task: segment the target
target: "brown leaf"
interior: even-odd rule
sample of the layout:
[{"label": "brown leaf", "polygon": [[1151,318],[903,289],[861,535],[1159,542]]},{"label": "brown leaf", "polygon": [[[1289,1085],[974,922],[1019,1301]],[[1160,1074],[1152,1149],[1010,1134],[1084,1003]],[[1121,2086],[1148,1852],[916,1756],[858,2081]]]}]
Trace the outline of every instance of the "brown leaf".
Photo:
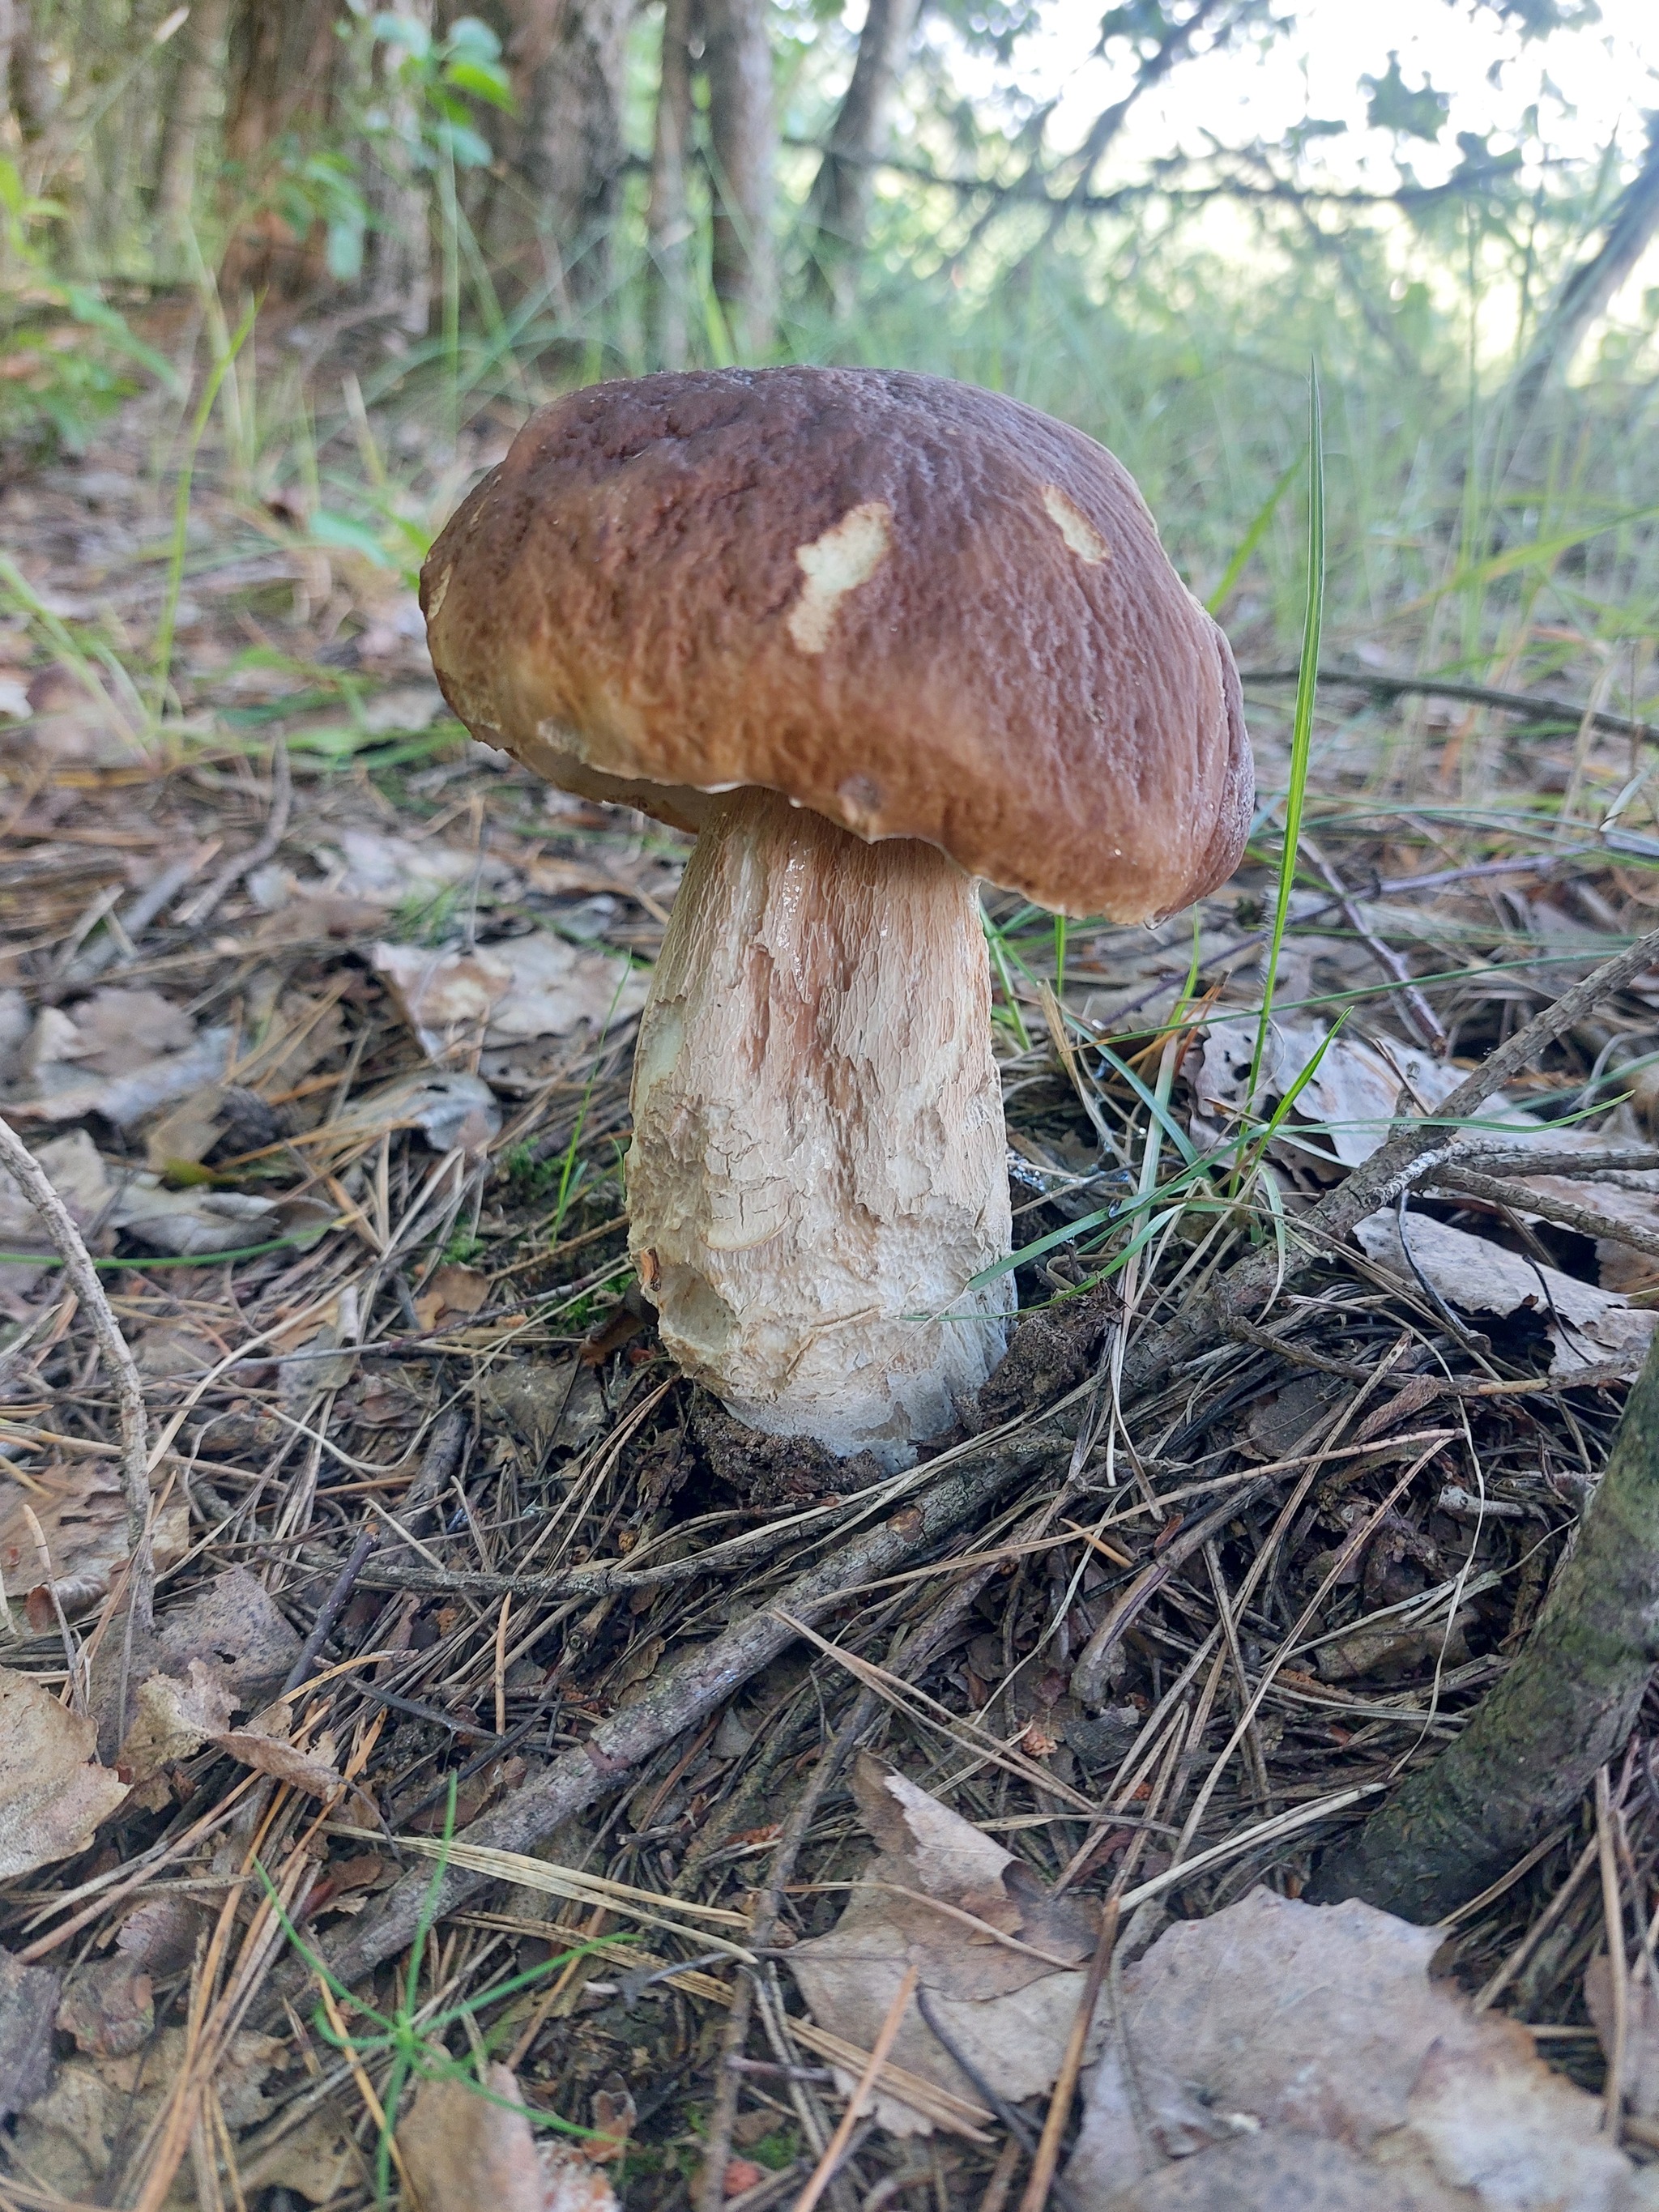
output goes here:
[{"label": "brown leaf", "polygon": [[7,1879],[76,1853],[88,1846],[97,1827],[127,1796],[127,1785],[94,1758],[95,1731],[91,1721],[73,1714],[31,1676],[0,1668],[0,1879]]},{"label": "brown leaf", "polygon": [[244,2200],[251,2200],[255,2191],[284,2188],[315,2204],[327,2203],[362,2167],[348,2126],[325,2105],[310,2112],[301,2124],[241,2167],[238,2176]]},{"label": "brown leaf", "polygon": [[608,2182],[581,2154],[563,2145],[550,2145],[539,2154],[531,2124],[523,2112],[517,2083],[508,2069],[497,2063],[489,2069],[489,2098],[456,2076],[422,2081],[408,2117],[397,2129],[398,2148],[425,2212],[616,2212],[616,2199]]},{"label": "brown leaf", "polygon": [[604,2085],[592,2094],[592,2138],[585,2142],[582,2154],[593,2164],[610,2164],[624,2155],[637,2116],[635,2100],[620,2076],[614,2074],[607,2076]]},{"label": "brown leaf", "polygon": [[138,2050],[154,2031],[153,1980],[128,1957],[85,1962],[73,1972],[65,1984],[57,2013],[57,2027],[71,2035],[80,2051],[101,2057],[123,2057]]},{"label": "brown leaf", "polygon": [[58,1987],[58,1974],[46,1966],[23,1965],[9,1953],[0,1948],[0,2124],[44,2094],[50,2082],[52,2063],[52,2037]]},{"label": "brown leaf", "polygon": [[624,956],[575,946],[563,939],[540,932],[466,951],[381,943],[373,950],[373,964],[386,981],[394,1002],[429,1059],[441,1062],[461,1044],[479,1042],[496,1049],[534,1038],[565,1036],[580,1030],[596,1034],[638,1013],[648,989],[648,976],[633,969]]},{"label": "brown leaf", "polygon": [[347,1786],[333,1762],[325,1738],[313,1753],[295,1746],[281,1735],[256,1726],[218,1734],[212,1739],[218,1748],[253,1770],[320,1799],[331,1799]]},{"label": "brown leaf", "polygon": [[445,1319],[477,1314],[486,1302],[489,1290],[489,1279],[477,1270],[451,1263],[437,1269],[415,1302],[415,1310],[423,1329],[436,1328]]},{"label": "brown leaf", "polygon": [[150,1674],[137,1687],[136,1716],[117,1755],[117,1765],[126,1778],[136,1784],[145,1781],[166,1765],[189,1758],[209,1740],[221,1737],[228,1729],[237,1699],[222,1677],[198,1658],[190,1661],[186,1680],[163,1674]]},{"label": "brown leaf", "polygon": [[1407,1216],[1408,1252],[1401,1243],[1398,1216],[1390,1209],[1358,1223],[1354,1234],[1368,1255],[1383,1268],[1414,1286],[1418,1269],[1446,1303],[1470,1314],[1506,1316],[1523,1310],[1536,1313],[1555,1352],[1549,1372],[1556,1376],[1610,1359],[1627,1359],[1632,1370],[1640,1364],[1659,1320],[1659,1314],[1631,1307],[1625,1299],[1426,1215]]},{"label": "brown leaf", "polygon": [[[36,2183],[74,2201],[93,2202],[120,2147],[138,2142],[177,2081],[186,2046],[184,2030],[166,2029],[131,2056],[106,2058],[76,2057],[62,2065],[51,2092],[29,2107],[15,2124],[16,2155]],[[271,2108],[263,2089],[265,2078],[284,2060],[285,2045],[278,2039],[246,2032],[235,2037],[215,2075],[214,2087],[227,2123],[233,2130],[249,2127],[268,2117]]]},{"label": "brown leaf", "polygon": [[[865,2051],[872,2047],[908,1964],[920,1966],[922,1991],[955,2045],[1014,2102],[1045,2091],[1055,2078],[1085,1978],[1075,1966],[1092,1951],[1097,1932],[1087,1911],[1070,1899],[1050,1899],[1025,1864],[902,1776],[867,1754],[859,1760],[852,1786],[866,1824],[882,1849],[859,1880],[835,1929],[793,1947],[788,1962],[818,2026]],[[978,2094],[914,2008],[904,2016],[890,2053],[893,2064],[961,2098],[976,2100]],[[928,2132],[933,2121],[883,2090],[875,2100],[876,2116],[894,2133]]]},{"label": "brown leaf", "polygon": [[205,1923],[205,1909],[197,1899],[163,1894],[146,1900],[123,1921],[116,1938],[116,1949],[134,1966],[143,1968],[152,1978],[169,1978],[183,1972],[191,1964],[199,1934]]},{"label": "brown leaf", "polygon": [[1340,2206],[1412,2212],[1612,2212],[1651,2203],[1629,2161],[1601,2130],[1601,2104],[1542,2064],[1524,2027],[1492,2014],[1477,2014],[1453,1988],[1429,1981],[1428,1966],[1443,1936],[1358,1903],[1315,1909],[1260,1889],[1207,1920],[1175,1923],[1124,1975],[1122,2016],[1088,2086],[1085,2118],[1065,2179],[1080,2212],[1234,2212]]},{"label": "brown leaf", "polygon": [[[56,1622],[51,1595],[53,1586],[65,1613],[72,1617],[89,1608],[108,1593],[112,1573],[128,1557],[126,1507],[114,1462],[90,1457],[47,1464],[32,1476],[32,1487],[0,1477],[0,1579],[9,1597],[25,1596],[35,1632],[48,1632]],[[182,1558],[189,1542],[188,1507],[178,1499],[158,1510],[153,1534],[155,1565],[164,1570]],[[52,1564],[52,1584],[46,1578],[25,1505],[40,1524]]]}]

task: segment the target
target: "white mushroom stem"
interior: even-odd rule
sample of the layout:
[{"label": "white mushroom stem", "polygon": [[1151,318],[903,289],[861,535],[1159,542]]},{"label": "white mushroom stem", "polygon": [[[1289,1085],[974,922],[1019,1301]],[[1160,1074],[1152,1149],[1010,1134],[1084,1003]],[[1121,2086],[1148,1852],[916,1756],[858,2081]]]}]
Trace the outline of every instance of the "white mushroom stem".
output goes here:
[{"label": "white mushroom stem", "polygon": [[698,841],[676,902],[641,1023],[633,1083],[634,1138],[628,1161],[630,1247],[672,1355],[741,1419],[771,1434],[811,1437],[842,1455],[870,1448],[893,1466],[908,1463],[915,1443],[945,1429],[1002,1356],[1014,1297],[1011,1273],[975,1291],[969,1283],[1012,1249],[1004,1114],[990,1043],[988,962],[972,880],[940,850],[913,840],[867,843],[772,793],[748,788],[720,799]]}]

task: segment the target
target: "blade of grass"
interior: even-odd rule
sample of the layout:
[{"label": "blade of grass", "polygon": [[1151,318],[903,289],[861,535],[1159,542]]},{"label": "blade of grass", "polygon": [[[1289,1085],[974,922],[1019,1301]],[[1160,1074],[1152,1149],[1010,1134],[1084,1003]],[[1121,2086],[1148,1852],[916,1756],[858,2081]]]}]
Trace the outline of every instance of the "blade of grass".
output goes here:
[{"label": "blade of grass", "polygon": [[1247,1103],[1254,1098],[1272,1017],[1273,992],[1294,883],[1310,762],[1325,591],[1326,522],[1321,395],[1316,365],[1310,368],[1309,447],[1310,481],[1307,556],[1307,590],[1303,641],[1293,720],[1289,780],[1285,798],[1284,837],[1272,933],[1269,939],[1262,1001],[1246,1093]]}]

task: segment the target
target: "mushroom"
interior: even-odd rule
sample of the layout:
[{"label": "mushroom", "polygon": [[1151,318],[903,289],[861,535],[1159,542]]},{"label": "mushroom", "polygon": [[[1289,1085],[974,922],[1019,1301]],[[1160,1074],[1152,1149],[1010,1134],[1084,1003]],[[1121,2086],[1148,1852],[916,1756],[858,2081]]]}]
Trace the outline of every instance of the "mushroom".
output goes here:
[{"label": "mushroom", "polygon": [[438,538],[421,583],[433,659],[446,698],[472,732],[570,792],[631,805],[697,835],[638,1032],[627,1170],[631,1255],[678,1363],[752,1426],[900,1465],[954,1419],[1004,1353],[1013,1297],[1006,1141],[976,877],[1068,915],[1152,921],[1215,887],[1237,864],[1253,788],[1237,679],[1224,635],[1180,583],[1130,476],[1090,438],[1009,398],[932,376],[862,369],[786,368],[659,374],[583,389],[538,411]]}]

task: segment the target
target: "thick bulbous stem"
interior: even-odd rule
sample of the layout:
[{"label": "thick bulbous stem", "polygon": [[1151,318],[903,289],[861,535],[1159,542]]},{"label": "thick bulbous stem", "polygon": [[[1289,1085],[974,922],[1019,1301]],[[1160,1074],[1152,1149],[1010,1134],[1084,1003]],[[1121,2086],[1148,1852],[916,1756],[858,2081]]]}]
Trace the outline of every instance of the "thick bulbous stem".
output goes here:
[{"label": "thick bulbous stem", "polygon": [[908,1462],[915,1443],[945,1428],[1003,1355],[1013,1295],[1011,1273],[975,1291],[966,1286],[1012,1249],[1004,1116],[990,1041],[988,964],[973,883],[943,852],[911,840],[870,844],[769,792],[747,788],[722,799],[694,850],[667,931],[638,1037],[628,1171],[630,1247],[672,1355],[740,1418],[770,1434],[809,1436],[843,1455],[869,1448],[893,1466]]}]

